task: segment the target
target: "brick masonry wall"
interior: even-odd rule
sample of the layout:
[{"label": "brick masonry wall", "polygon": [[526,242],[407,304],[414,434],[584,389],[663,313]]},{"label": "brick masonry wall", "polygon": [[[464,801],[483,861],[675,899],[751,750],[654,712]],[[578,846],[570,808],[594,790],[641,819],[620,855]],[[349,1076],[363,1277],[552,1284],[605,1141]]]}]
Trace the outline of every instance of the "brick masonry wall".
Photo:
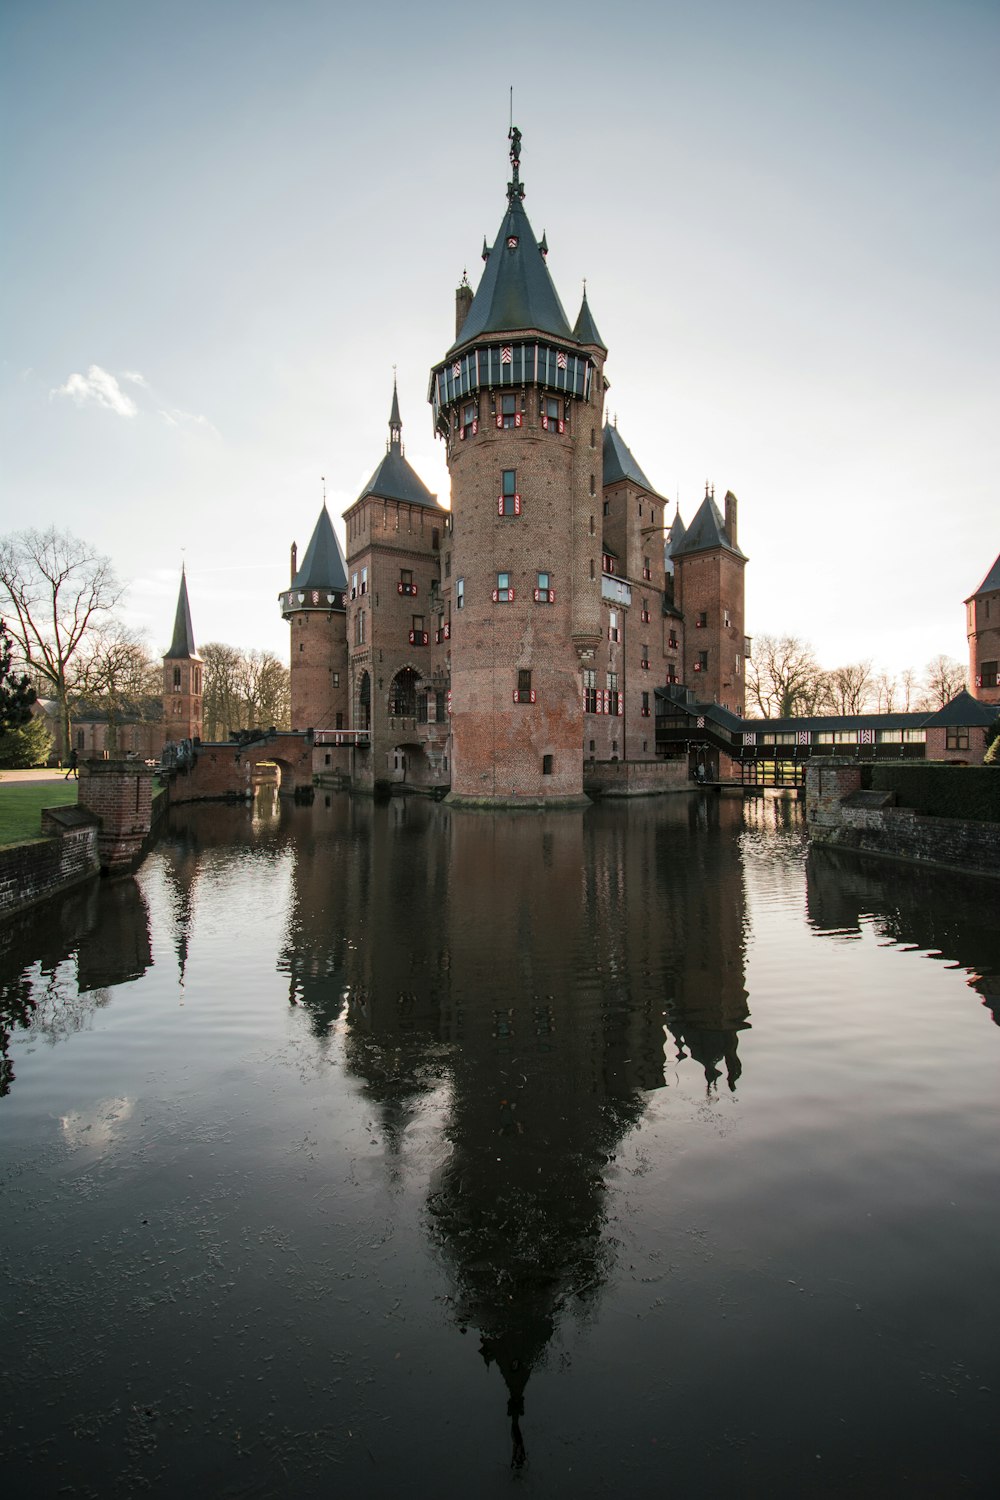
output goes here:
[{"label": "brick masonry wall", "polygon": [[584,770],[584,788],[586,792],[609,797],[648,795],[670,792],[692,791],[686,760],[680,761],[629,761],[586,763]]},{"label": "brick masonry wall", "polygon": [[55,832],[50,836],[0,849],[0,918],[38,902],[98,875],[100,866],[97,845],[98,825],[92,823],[76,828]]},{"label": "brick masonry wall", "polygon": [[300,786],[312,786],[314,748],[312,739],[304,735],[280,734],[245,746],[232,742],[203,744],[196,749],[194,765],[187,770],[176,773],[171,780],[170,799],[173,804],[251,795],[254,771],[258,762],[274,762],[281,768],[281,792],[288,795]]},{"label": "brick masonry wall", "polygon": [[138,857],[152,826],[152,800],[153,772],[138,762],[89,760],[80,763],[78,805],[99,819],[98,848],[102,870],[112,872],[128,868]]},{"label": "brick masonry wall", "polygon": [[289,615],[290,637],[290,672],[291,726],[293,730],[347,728],[348,705],[347,638],[343,611],[303,609]]},{"label": "brick masonry wall", "polygon": [[[685,629],[682,679],[694,691],[699,701],[716,701],[738,714],[743,714],[745,701],[744,622],[744,563],[727,551],[715,549],[704,553],[684,554],[675,560],[676,599],[685,616]],[[708,652],[707,670],[695,670],[701,651]],[[702,612],[708,617],[705,626],[698,628],[696,622]]]},{"label": "brick masonry wall", "polygon": [[1000,876],[1000,825],[923,816],[904,808],[844,805],[843,799],[860,788],[861,773],[858,767],[809,766],[807,773],[807,824],[811,840],[860,852],[979,874]]}]

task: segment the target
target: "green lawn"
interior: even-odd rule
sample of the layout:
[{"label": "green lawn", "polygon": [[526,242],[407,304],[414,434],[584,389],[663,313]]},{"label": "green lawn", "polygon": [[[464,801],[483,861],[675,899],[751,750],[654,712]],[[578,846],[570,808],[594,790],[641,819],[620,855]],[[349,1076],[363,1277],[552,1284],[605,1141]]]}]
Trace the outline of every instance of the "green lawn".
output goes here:
[{"label": "green lawn", "polygon": [[77,782],[73,780],[56,784],[35,785],[29,782],[9,783],[0,780],[0,845],[8,845],[41,836],[40,813],[43,808],[77,803]]}]

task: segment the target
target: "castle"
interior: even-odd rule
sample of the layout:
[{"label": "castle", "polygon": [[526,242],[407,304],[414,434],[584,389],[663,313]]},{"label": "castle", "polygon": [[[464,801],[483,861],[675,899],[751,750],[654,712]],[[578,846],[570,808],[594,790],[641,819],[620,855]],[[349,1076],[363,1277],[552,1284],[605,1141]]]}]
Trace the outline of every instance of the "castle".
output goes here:
[{"label": "castle", "polygon": [[293,545],[290,583],[279,604],[291,631],[291,729],[313,729],[329,763],[350,745],[354,783],[400,780],[474,804],[573,803],[582,800],[585,762],[627,762],[657,770],[654,693],[658,687],[693,684],[697,697],[742,716],[744,705],[744,555],[738,546],[736,497],[729,492],[720,511],[710,487],[689,528],[673,519],[616,428],[604,422],[606,350],[585,294],[571,327],[547,267],[547,240],[537,241],[524,209],[519,130],[513,128],[506,209],[475,294],[464,276],[456,293],[455,341],[431,372],[429,393],[436,433],[445,441],[452,489],[449,510],[428,490],[405,457],[397,392],[393,390],[386,453],[356,502],[346,512],[346,557],[324,506],[300,563]]}]

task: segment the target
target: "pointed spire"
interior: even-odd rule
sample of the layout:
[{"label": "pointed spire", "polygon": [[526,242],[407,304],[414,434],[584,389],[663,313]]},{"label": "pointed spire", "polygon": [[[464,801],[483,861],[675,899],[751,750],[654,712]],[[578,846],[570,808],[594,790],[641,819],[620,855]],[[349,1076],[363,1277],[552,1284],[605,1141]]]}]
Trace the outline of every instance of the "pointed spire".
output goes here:
[{"label": "pointed spire", "polygon": [[483,262],[488,261],[490,254],[490,249],[487,242],[485,234],[484,234],[482,251],[481,253]]},{"label": "pointed spire", "polygon": [[512,208],[516,201],[522,201],[525,195],[525,189],[519,178],[520,156],[522,134],[518,128],[512,125],[507,135],[511,143],[509,155],[512,165],[512,178],[507,187],[508,201]]},{"label": "pointed spire", "polygon": [[188,596],[185,567],[182,562],[182,571],[172,640],[166,659],[189,659],[200,660],[195,643]]},{"label": "pointed spire", "polygon": [[398,400],[398,394],[395,368],[394,366],[393,395],[389,423],[390,438],[389,443],[390,448],[394,445],[399,446],[402,452],[401,429],[402,424]]},{"label": "pointed spire", "polygon": [[543,234],[542,239],[539,243],[539,250],[543,257],[543,258],[547,257],[549,250],[546,233],[543,229]]},{"label": "pointed spire", "polygon": [[607,352],[607,347],[599,333],[588,303],[586,285],[584,280],[582,302],[573,332],[574,338],[580,343],[597,347]]}]

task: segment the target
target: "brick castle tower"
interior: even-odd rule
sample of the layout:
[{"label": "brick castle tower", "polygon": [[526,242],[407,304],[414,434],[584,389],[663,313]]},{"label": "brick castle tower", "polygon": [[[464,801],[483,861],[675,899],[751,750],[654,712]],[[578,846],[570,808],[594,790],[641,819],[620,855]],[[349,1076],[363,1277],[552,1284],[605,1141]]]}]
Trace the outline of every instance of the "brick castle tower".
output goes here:
[{"label": "brick castle tower", "polygon": [[297,567],[297,550],[293,542],[291,553],[291,579],[289,589],[278,597],[283,616],[291,626],[291,726],[292,730],[345,728],[348,698],[347,643],[345,624],[347,578],[345,560],[324,502],[301,565]]},{"label": "brick castle tower", "polygon": [[582,799],[584,715],[580,673],[601,642],[601,526],[603,366],[606,353],[585,300],[575,326],[571,329],[546,266],[547,243],[536,239],[523,207],[524,187],[520,180],[520,131],[512,127],[507,209],[474,297],[464,285],[458,293],[456,341],[432,373],[430,396],[437,430],[446,442],[452,493],[451,580],[451,656],[452,798],[480,803],[564,802]]},{"label": "brick castle tower", "polygon": [[1000,558],[999,556],[979,587],[965,602],[967,611],[967,634],[969,646],[969,678],[973,696],[984,703],[1000,703],[1000,599]]},{"label": "brick castle tower", "polygon": [[694,689],[698,702],[716,703],[742,716],[745,702],[745,653],[744,574],[747,559],[737,543],[737,497],[727,491],[722,515],[714,500],[714,488],[707,485],[704,499],[689,527],[672,527],[669,555],[673,568],[675,607],[683,613],[685,623],[682,680]]},{"label": "brick castle tower", "polygon": [[184,739],[200,739],[202,732],[203,663],[195,644],[184,566],[182,571],[171,646],[163,659],[163,721],[165,737],[168,741],[178,742]]}]

